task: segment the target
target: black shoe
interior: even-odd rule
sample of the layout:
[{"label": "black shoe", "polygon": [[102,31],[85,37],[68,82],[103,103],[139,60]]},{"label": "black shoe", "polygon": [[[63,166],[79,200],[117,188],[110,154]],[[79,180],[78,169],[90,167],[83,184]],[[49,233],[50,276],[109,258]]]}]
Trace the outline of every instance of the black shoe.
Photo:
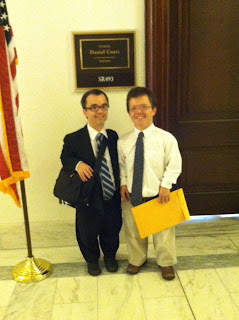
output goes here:
[{"label": "black shoe", "polygon": [[99,276],[97,275],[101,274],[101,270],[98,263],[87,263],[88,273],[93,276]]},{"label": "black shoe", "polygon": [[118,264],[115,258],[108,258],[104,257],[104,260],[107,271],[112,272],[116,272],[118,269]]}]

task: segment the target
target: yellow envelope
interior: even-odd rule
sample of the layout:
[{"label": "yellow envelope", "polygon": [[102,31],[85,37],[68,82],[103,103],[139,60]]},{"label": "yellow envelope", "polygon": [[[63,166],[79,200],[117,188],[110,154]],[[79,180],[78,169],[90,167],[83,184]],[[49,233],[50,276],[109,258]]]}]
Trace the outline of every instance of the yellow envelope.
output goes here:
[{"label": "yellow envelope", "polygon": [[132,211],[140,236],[142,239],[156,233],[181,223],[186,220],[190,220],[190,217],[187,205],[185,199],[184,194],[182,188],[170,193],[170,201],[165,204],[160,204],[157,198],[132,208]]}]

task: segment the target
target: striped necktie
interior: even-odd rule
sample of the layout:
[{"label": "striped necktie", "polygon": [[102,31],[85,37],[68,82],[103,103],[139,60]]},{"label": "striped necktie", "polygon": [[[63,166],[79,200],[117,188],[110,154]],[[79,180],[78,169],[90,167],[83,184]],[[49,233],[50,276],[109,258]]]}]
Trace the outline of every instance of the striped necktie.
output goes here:
[{"label": "striped necktie", "polygon": [[[104,155],[101,163],[100,174],[102,185],[104,199],[108,200],[112,198],[114,194],[115,190],[115,189],[109,170],[109,166],[108,168],[107,162]],[[99,152],[100,146],[102,142],[104,137],[102,133],[98,133],[96,137],[97,145],[97,153]]]},{"label": "striped necktie", "polygon": [[143,177],[144,157],[144,148],[143,139],[144,135],[143,132],[140,132],[137,139],[136,144],[135,152],[134,165],[133,179],[131,195],[131,205],[136,206],[142,203],[142,191]]}]

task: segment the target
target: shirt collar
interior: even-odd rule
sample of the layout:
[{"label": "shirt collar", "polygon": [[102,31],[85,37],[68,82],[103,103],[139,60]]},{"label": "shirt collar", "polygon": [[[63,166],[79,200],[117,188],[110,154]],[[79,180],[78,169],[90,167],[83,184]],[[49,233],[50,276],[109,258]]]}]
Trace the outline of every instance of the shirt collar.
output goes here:
[{"label": "shirt collar", "polygon": [[[89,134],[91,140],[95,140],[96,136],[99,132],[93,128],[88,124],[87,123],[87,127]],[[108,138],[107,133],[104,127],[100,132],[101,133],[107,138]]]},{"label": "shirt collar", "polygon": [[[144,137],[146,137],[151,134],[152,131],[154,130],[155,126],[153,123],[151,125],[142,131],[144,133]],[[140,132],[142,132],[136,128],[134,128],[134,135],[137,137],[139,133]]]}]

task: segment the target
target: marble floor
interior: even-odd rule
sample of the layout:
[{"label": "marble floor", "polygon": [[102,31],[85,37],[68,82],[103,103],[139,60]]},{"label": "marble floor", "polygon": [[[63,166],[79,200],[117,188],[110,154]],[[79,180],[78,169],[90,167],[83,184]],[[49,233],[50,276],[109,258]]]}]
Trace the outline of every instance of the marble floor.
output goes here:
[{"label": "marble floor", "polygon": [[177,236],[177,247],[178,263],[176,267],[176,279],[172,281],[163,280],[154,259],[154,252],[151,241],[149,245],[148,263],[137,276],[126,275],[125,270],[127,263],[127,252],[122,231],[120,248],[117,255],[119,262],[119,271],[115,274],[111,274],[106,271],[101,260],[102,274],[97,277],[88,276],[85,265],[76,243],[74,232],[74,223],[70,221],[64,222],[31,222],[31,234],[34,257],[48,260],[53,265],[53,271],[50,277],[43,281],[31,284],[20,284],[11,279],[11,271],[13,267],[25,258],[27,254],[24,227],[23,223],[11,224],[0,224],[0,320],[121,320],[239,320],[239,215],[209,216],[194,217],[176,228]]}]

